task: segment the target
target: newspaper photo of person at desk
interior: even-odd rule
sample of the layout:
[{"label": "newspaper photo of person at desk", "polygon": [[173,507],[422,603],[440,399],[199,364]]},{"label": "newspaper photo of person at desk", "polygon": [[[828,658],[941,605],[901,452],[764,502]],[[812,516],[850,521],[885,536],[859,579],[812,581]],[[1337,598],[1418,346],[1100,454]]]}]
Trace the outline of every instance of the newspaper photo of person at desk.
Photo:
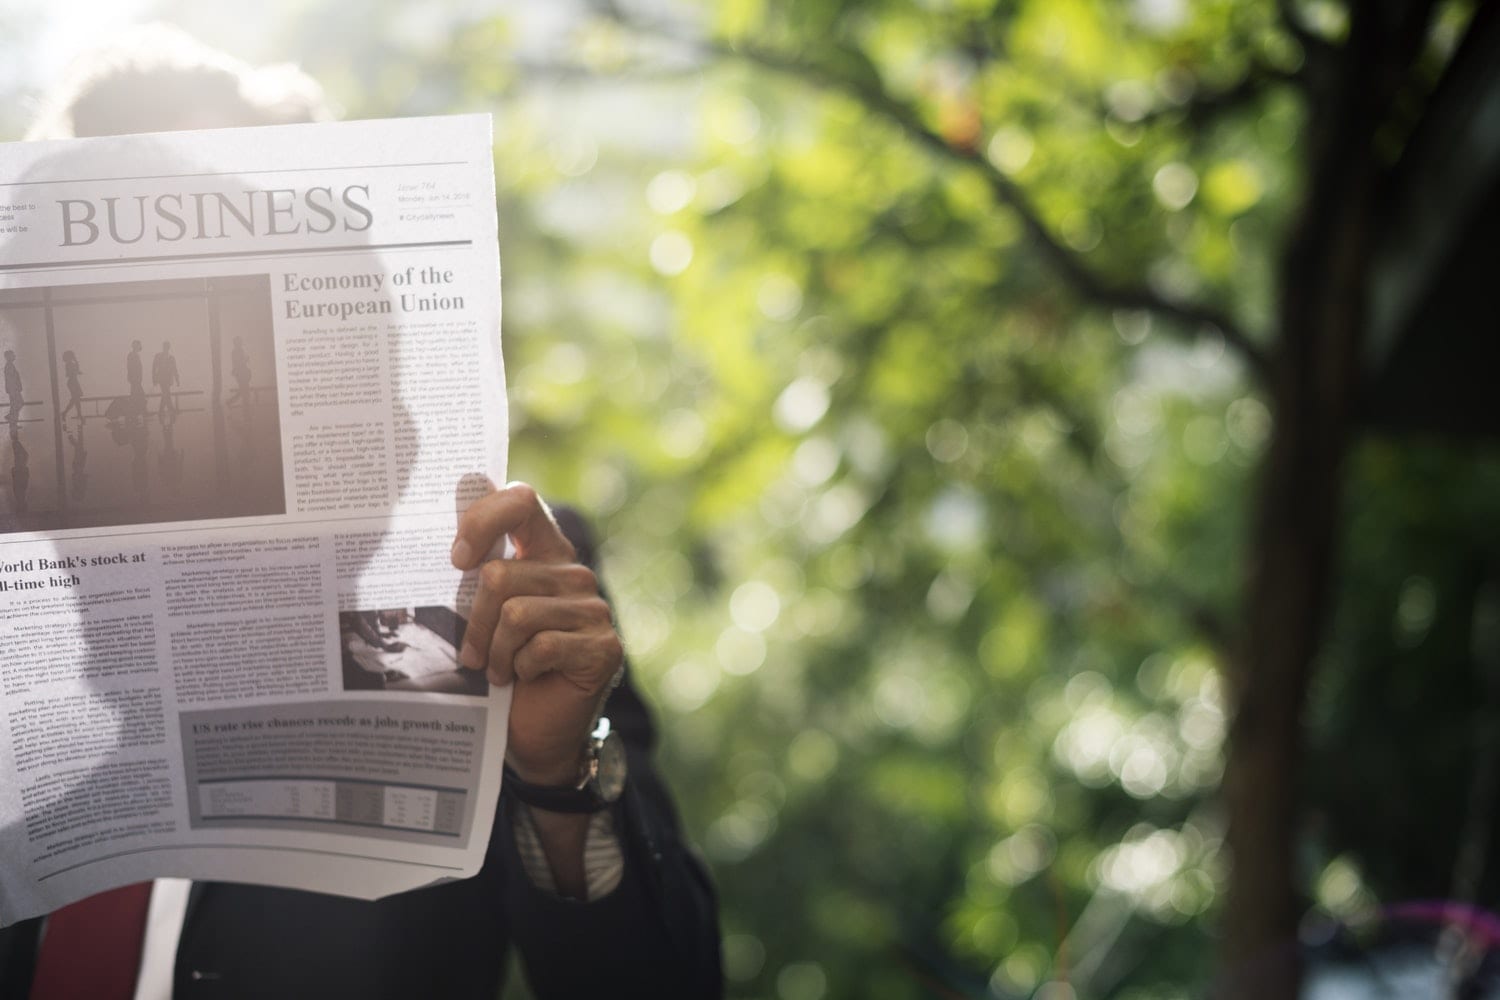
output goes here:
[{"label": "newspaper photo of person at desk", "polygon": [[484,674],[462,669],[456,652],[462,639],[462,618],[450,608],[437,606],[341,612],[339,618],[345,690],[435,691],[485,696],[487,684]]}]

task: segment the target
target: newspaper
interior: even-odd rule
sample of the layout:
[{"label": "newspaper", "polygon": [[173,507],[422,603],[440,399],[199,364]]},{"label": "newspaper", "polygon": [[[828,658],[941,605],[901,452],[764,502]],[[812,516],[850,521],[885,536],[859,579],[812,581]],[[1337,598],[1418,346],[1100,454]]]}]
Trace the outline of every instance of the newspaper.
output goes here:
[{"label": "newspaper", "polygon": [[0,923],[15,922],[111,887],[161,876],[252,882],[371,898],[478,872],[498,796],[510,694],[456,663],[472,584],[448,564],[458,511],[505,475],[507,424],[499,329],[498,258],[490,119],[488,115],[225,130],[0,146],[0,344],[5,354],[0,465]]}]

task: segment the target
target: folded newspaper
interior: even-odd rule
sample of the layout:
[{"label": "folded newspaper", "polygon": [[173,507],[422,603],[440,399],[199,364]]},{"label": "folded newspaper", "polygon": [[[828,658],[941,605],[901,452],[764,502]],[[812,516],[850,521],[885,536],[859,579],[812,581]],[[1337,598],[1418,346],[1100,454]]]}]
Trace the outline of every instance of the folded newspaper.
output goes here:
[{"label": "folded newspaper", "polygon": [[458,511],[506,473],[506,405],[499,337],[499,275],[490,126],[488,115],[225,130],[0,146],[0,345],[5,355],[0,490],[0,925],[45,912],[107,888],[161,876],[252,882],[371,898],[478,872],[498,796],[510,694],[456,663],[472,583],[448,565]]}]

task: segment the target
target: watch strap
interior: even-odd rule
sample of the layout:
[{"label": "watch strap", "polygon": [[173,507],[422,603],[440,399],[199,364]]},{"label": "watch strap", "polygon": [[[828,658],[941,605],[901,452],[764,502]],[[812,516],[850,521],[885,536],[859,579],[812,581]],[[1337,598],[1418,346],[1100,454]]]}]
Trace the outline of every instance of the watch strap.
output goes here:
[{"label": "watch strap", "polygon": [[531,807],[553,812],[563,813],[584,814],[597,812],[607,805],[595,791],[591,782],[586,782],[582,787],[534,785],[525,781],[509,766],[505,765],[502,788],[509,791],[517,800]]}]

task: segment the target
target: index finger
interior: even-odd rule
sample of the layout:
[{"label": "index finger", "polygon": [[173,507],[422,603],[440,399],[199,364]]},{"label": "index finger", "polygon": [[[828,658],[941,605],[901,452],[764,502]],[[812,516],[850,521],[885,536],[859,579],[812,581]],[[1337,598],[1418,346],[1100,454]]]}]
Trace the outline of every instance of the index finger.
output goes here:
[{"label": "index finger", "polygon": [[513,482],[473,503],[460,518],[457,537],[451,556],[452,565],[461,570],[473,569],[485,561],[507,536],[514,542],[518,559],[551,562],[571,562],[576,560],[576,550],[563,534],[545,503],[533,487],[525,483]]}]

